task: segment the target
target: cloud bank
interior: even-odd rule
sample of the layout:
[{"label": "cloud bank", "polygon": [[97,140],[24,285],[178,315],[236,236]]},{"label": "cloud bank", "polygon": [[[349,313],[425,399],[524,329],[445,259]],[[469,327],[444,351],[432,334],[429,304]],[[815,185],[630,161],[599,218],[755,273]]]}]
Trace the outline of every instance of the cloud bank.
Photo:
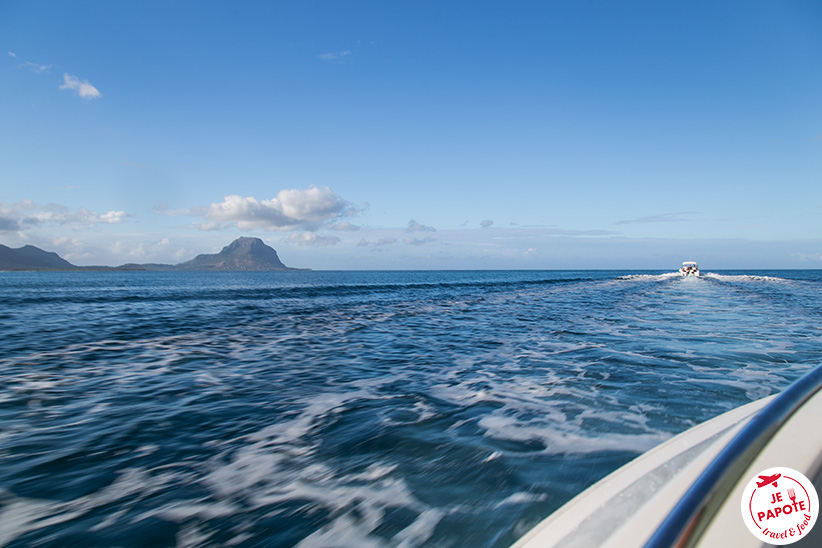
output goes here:
[{"label": "cloud bank", "polygon": [[700,212],[694,211],[685,211],[683,212],[665,213],[633,219],[627,219],[616,222],[617,225],[640,224],[670,222],[691,222],[694,220],[688,217],[701,214]]},{"label": "cloud bank", "polygon": [[421,245],[430,243],[438,241],[434,238],[428,237],[420,239],[410,236],[404,239],[405,245]]},{"label": "cloud bank", "polygon": [[408,232],[435,232],[436,228],[429,226],[423,225],[417,222],[417,221],[413,219],[408,222],[408,226],[406,230]]},{"label": "cloud bank", "polygon": [[16,231],[47,224],[57,224],[73,228],[81,228],[99,224],[118,224],[123,222],[131,216],[124,211],[110,211],[100,214],[84,208],[73,210],[65,206],[57,204],[48,204],[42,207],[29,200],[25,199],[15,203],[6,203],[0,202],[0,231]]}]

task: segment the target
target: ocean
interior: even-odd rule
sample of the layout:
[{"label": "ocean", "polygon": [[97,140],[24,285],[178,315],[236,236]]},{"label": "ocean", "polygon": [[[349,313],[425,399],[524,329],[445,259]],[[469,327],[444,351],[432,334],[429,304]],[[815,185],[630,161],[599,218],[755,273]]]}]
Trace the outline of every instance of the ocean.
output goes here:
[{"label": "ocean", "polygon": [[578,492],[655,445],[692,426],[738,406],[779,391],[822,362],[822,271],[706,272],[702,278],[682,278],[672,272],[567,271],[351,272],[2,272],[0,282],[0,546],[21,547],[506,547]]}]

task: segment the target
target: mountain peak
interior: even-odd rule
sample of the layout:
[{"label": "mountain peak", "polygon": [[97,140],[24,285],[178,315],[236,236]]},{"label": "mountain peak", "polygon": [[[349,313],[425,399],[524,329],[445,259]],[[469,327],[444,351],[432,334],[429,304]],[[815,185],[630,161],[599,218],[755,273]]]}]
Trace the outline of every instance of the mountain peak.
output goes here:
[{"label": "mountain peak", "polygon": [[177,265],[159,264],[129,264],[118,267],[76,267],[53,252],[47,252],[29,244],[14,250],[0,243],[0,270],[68,270],[81,269],[108,270],[113,269],[174,271],[183,270],[228,271],[277,271],[302,270],[287,267],[280,260],[275,250],[264,243],[260,238],[250,237],[240,237],[215,254],[202,254],[189,261]]},{"label": "mountain peak", "polygon": [[177,265],[177,268],[189,270],[250,270],[257,271],[280,270],[290,270],[280,260],[275,250],[264,243],[262,239],[251,237],[241,237],[224,247],[218,254],[202,254],[187,262]]},{"label": "mountain peak", "polygon": [[225,246],[221,252],[231,252],[240,249],[258,249],[262,247],[272,249],[264,243],[262,239],[254,237],[239,237],[229,244],[230,245]]},{"label": "mountain peak", "polygon": [[35,269],[42,269],[49,270],[54,269],[63,270],[76,268],[76,267],[53,252],[48,252],[31,245],[26,245],[20,248],[14,249],[8,247],[4,245],[0,245],[0,270],[11,270],[20,269],[24,270]]}]

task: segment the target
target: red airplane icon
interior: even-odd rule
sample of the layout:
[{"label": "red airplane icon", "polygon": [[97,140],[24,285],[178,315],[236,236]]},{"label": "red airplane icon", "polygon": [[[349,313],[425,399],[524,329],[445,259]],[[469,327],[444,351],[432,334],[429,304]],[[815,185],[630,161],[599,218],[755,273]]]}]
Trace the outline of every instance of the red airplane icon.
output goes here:
[{"label": "red airplane icon", "polygon": [[774,487],[777,487],[777,479],[781,477],[781,474],[777,473],[777,474],[770,476],[761,476],[763,475],[757,476],[763,481],[757,483],[757,487],[759,488],[763,487],[772,483]]}]

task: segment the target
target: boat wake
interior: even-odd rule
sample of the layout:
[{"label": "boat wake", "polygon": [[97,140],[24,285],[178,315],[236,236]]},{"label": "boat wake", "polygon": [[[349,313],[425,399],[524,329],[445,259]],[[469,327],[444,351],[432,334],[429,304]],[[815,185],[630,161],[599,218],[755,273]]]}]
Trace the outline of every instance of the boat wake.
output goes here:
[{"label": "boat wake", "polygon": [[682,276],[679,272],[668,272],[670,273],[654,274],[633,274],[620,276],[616,279],[620,280],[645,281],[662,281],[679,278]]},{"label": "boat wake", "polygon": [[0,374],[4,383],[0,395],[0,547],[40,546],[267,546],[379,548],[469,545],[484,548],[506,546],[571,497],[631,459],[694,425],[783,388],[819,361],[822,275],[819,271],[727,271],[682,277],[677,271],[479,272],[354,272],[216,276],[211,273],[54,273],[46,278],[7,272],[0,280]]},{"label": "boat wake", "polygon": [[789,279],[771,276],[764,276],[747,274],[735,275],[706,272],[702,274],[702,277],[719,281],[728,282],[771,282],[782,283],[789,282]]},{"label": "boat wake", "polygon": [[703,272],[698,276],[683,276],[679,271],[656,274],[632,274],[620,276],[615,279],[625,281],[662,282],[662,281],[679,280],[690,282],[697,282],[703,279],[707,279],[722,282],[758,282],[781,283],[787,283],[791,281],[789,279],[775,276],[746,274],[725,274],[710,272]]}]

